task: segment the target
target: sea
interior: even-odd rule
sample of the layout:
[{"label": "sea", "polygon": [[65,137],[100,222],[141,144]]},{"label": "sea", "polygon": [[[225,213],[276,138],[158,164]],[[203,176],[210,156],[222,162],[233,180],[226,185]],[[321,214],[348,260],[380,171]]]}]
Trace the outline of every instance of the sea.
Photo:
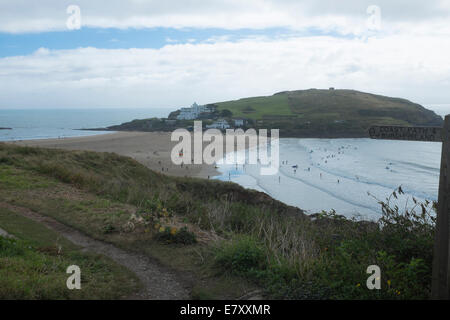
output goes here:
[{"label": "sea", "polygon": [[[380,201],[385,201],[399,185],[406,194],[396,198],[390,197],[391,205],[411,209],[416,202],[437,200],[438,190],[441,144],[437,142],[394,141],[363,139],[307,139],[287,138],[279,140],[280,166],[277,174],[268,176],[260,175],[260,165],[251,165],[239,166],[222,164],[218,164],[220,174],[215,179],[234,182],[248,188],[264,192],[287,204],[301,208],[308,214],[333,211],[346,217],[369,220],[377,220],[381,215]],[[11,110],[0,109],[0,127],[9,127],[13,130],[0,130],[0,141],[73,137],[110,133],[111,132],[77,130],[76,129],[105,127],[137,119],[156,117],[167,117],[171,110],[163,109],[123,108],[125,109],[45,109]],[[425,105],[442,116],[450,113],[450,104]]]},{"label": "sea", "polygon": [[[395,141],[364,139],[302,139],[286,138],[279,141],[279,155],[280,167],[276,175],[261,175],[261,165],[236,165],[218,164],[220,175],[216,179],[235,182],[247,188],[265,192],[274,198],[287,204],[301,208],[308,214],[327,212],[335,212],[350,218],[368,220],[378,220],[382,214],[380,201],[388,202],[392,208],[398,206],[400,211],[418,209],[417,204],[437,200],[442,142]],[[450,113],[450,104],[427,105],[427,107],[442,116]],[[400,186],[405,194],[401,195],[396,194],[397,198],[391,194]],[[236,156],[248,157],[248,152],[239,151]]]},{"label": "sea", "polygon": [[171,111],[166,108],[154,108],[150,109],[140,108],[93,108],[91,109],[0,109],[0,127],[9,128],[13,130],[0,130],[0,141],[26,140],[35,139],[60,138],[85,136],[110,133],[110,131],[86,131],[77,129],[96,128],[102,128],[113,125],[119,124],[137,119],[156,117],[167,117]]}]

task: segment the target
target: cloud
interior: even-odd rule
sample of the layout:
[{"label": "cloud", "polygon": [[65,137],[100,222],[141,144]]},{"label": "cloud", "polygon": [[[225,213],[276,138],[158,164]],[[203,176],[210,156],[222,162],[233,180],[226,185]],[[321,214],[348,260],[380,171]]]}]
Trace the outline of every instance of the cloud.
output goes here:
[{"label": "cloud", "polygon": [[[194,28],[216,28],[230,30],[260,28],[261,32],[224,35],[209,34],[203,42],[193,35],[191,43],[166,37],[166,45],[159,49],[124,49],[74,48],[70,50],[50,50],[43,47],[30,55],[0,58],[0,107],[140,107],[173,107],[187,105],[194,101],[205,103],[256,95],[267,95],[279,91],[316,87],[354,88],[359,90],[407,98],[418,102],[445,103],[450,102],[450,67],[447,60],[450,55],[450,6],[448,0],[411,1],[372,0],[322,1],[275,0],[186,0],[180,1],[108,0],[77,0],[37,0],[0,1],[0,32],[19,33],[66,30],[67,7],[72,4],[80,5],[83,28],[90,27],[99,32],[105,28],[183,28],[188,31]],[[374,4],[381,9],[381,31],[367,30],[367,7]],[[283,34],[271,35],[267,28],[280,28]]]},{"label": "cloud", "polygon": [[[337,1],[333,0],[313,1],[283,0],[181,0],[153,1],[131,0],[126,1],[120,0],[79,0],[75,2],[71,0],[43,0],[30,2],[29,0],[9,0],[0,2],[0,31],[14,33],[65,30],[68,16],[66,9],[71,3],[81,7],[82,27],[105,28],[146,28],[159,27],[182,28],[261,29],[275,27],[283,27],[298,30],[309,28],[314,28],[346,34],[359,34],[365,29],[364,24],[367,19],[366,7],[375,3],[368,0],[357,0]],[[449,19],[450,7],[447,0],[412,1],[402,0],[395,1],[387,0],[379,0],[374,4],[381,8],[383,20],[387,28],[394,30],[398,28],[415,28],[430,24],[437,24],[444,26],[444,21]]]},{"label": "cloud", "polygon": [[258,95],[269,95],[278,91],[312,88],[351,88],[364,91],[407,98],[417,102],[442,103],[450,101],[450,66],[448,62],[450,42],[443,42],[440,36],[401,35],[363,38],[340,38],[328,36],[290,37],[279,39],[248,39],[232,42],[224,40],[216,42],[169,44],[159,49],[111,49],[81,48],[70,50],[50,50],[42,48],[31,55],[0,58],[0,107],[160,107],[173,107],[189,105],[193,101],[207,103]]}]

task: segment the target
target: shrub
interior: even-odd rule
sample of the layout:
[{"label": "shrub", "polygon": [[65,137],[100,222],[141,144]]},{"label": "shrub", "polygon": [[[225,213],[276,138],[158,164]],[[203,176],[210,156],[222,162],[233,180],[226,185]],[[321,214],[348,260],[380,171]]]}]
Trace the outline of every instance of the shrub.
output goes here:
[{"label": "shrub", "polygon": [[247,275],[255,271],[264,269],[266,266],[266,257],[263,249],[260,244],[250,237],[241,237],[241,238],[221,246],[216,252],[215,261],[217,266],[225,271],[236,274]]},{"label": "shrub", "polygon": [[[434,218],[431,214],[433,207],[430,202],[420,203],[413,199],[414,207],[402,212],[397,206],[392,204],[391,200],[403,192],[400,187],[385,201],[378,201],[382,207],[382,215],[377,224],[377,228],[359,229],[355,228],[349,235],[343,235],[344,239],[338,243],[322,243],[328,247],[322,249],[321,259],[317,260],[312,269],[311,280],[330,289],[328,293],[330,298],[339,299],[425,299],[429,297],[431,281],[434,231]],[[366,268],[370,265],[379,265],[381,272],[381,290],[368,290],[366,286],[367,275]]]},{"label": "shrub", "polygon": [[155,235],[155,239],[169,244],[170,243],[181,244],[186,245],[193,244],[197,242],[195,234],[187,229],[187,227],[183,227],[178,230],[172,227],[162,227],[162,230]]}]

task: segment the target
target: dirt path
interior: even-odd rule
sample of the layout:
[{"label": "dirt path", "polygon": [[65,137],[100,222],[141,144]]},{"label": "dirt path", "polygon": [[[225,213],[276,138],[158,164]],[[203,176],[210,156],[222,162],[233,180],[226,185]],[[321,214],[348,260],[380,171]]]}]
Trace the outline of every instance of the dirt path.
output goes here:
[{"label": "dirt path", "polygon": [[124,266],[128,269],[135,273],[143,285],[143,290],[129,298],[134,299],[155,299],[159,300],[176,299],[189,299],[189,292],[176,278],[174,274],[164,269],[146,256],[127,252],[112,245],[92,238],[51,218],[42,215],[25,208],[12,205],[5,203],[0,203],[1,206],[20,214],[34,221],[41,223],[50,229],[57,232],[78,246],[82,247],[86,250],[107,256],[119,264]]}]

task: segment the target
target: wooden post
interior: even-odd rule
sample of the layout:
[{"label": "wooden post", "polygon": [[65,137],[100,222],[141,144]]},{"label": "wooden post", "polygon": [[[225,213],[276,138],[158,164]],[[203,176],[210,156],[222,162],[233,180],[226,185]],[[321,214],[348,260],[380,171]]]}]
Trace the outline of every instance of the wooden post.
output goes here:
[{"label": "wooden post", "polygon": [[437,215],[435,234],[435,241],[433,261],[432,288],[431,299],[449,299],[450,295],[449,289],[450,279],[450,257],[449,253],[450,229],[450,214],[449,197],[450,159],[450,114],[445,117],[444,127],[441,133],[442,137],[442,148],[440,174]]}]

